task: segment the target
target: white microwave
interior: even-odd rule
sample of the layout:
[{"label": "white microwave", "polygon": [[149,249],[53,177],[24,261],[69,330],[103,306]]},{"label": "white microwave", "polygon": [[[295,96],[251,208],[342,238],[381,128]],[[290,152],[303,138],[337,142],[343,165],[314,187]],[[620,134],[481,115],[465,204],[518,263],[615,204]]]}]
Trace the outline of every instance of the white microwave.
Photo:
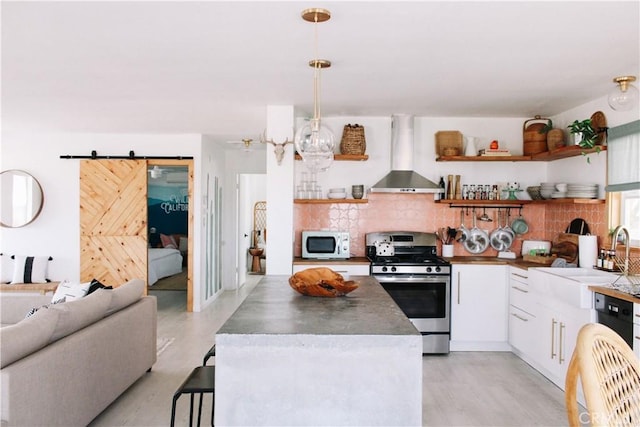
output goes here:
[{"label": "white microwave", "polygon": [[350,239],[349,232],[320,230],[318,231],[302,231],[302,257],[309,259],[348,259],[350,256]]}]

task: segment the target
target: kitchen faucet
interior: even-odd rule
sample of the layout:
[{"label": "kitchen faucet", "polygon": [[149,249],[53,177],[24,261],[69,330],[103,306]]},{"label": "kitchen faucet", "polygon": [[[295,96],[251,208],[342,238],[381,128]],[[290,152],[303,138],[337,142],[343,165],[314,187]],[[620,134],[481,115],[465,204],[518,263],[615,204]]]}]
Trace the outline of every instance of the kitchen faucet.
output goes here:
[{"label": "kitchen faucet", "polygon": [[630,252],[630,238],[629,233],[627,229],[621,225],[620,225],[615,228],[613,234],[611,246],[611,250],[614,251],[616,250],[617,242],[620,232],[623,232],[625,239],[625,256],[623,274],[628,275],[629,260]]}]

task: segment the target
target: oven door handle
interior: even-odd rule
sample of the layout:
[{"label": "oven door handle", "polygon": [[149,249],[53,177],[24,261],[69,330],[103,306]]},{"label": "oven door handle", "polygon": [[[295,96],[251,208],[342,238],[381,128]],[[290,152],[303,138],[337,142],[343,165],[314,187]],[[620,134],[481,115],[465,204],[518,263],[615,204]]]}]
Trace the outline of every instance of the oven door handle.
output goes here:
[{"label": "oven door handle", "polygon": [[437,283],[448,282],[449,278],[446,276],[441,276],[433,277],[435,276],[425,277],[402,277],[384,278],[373,276],[375,278],[382,284],[389,283],[389,284],[406,283],[414,283],[418,284],[431,283]]}]

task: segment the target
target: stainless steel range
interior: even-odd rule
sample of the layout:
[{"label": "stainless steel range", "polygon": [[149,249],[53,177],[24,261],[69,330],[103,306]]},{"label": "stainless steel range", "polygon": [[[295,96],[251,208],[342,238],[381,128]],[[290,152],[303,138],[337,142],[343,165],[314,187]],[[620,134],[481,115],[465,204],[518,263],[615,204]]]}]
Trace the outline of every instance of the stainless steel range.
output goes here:
[{"label": "stainless steel range", "polygon": [[366,234],[366,254],[371,262],[370,272],[381,284],[423,336],[423,353],[448,353],[450,329],[451,269],[450,263],[436,255],[436,235],[432,233],[410,232],[379,232]]}]

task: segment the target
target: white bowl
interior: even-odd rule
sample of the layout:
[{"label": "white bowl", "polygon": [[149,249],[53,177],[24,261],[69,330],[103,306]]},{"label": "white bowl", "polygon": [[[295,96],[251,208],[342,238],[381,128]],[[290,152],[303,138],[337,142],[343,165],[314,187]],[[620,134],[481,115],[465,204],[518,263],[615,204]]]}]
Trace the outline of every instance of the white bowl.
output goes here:
[{"label": "white bowl", "polygon": [[345,199],[346,197],[346,192],[338,193],[340,192],[331,192],[329,193],[328,194],[328,198],[331,199]]},{"label": "white bowl", "polygon": [[345,193],[346,195],[346,189],[344,188],[333,188],[329,190],[329,193]]}]

